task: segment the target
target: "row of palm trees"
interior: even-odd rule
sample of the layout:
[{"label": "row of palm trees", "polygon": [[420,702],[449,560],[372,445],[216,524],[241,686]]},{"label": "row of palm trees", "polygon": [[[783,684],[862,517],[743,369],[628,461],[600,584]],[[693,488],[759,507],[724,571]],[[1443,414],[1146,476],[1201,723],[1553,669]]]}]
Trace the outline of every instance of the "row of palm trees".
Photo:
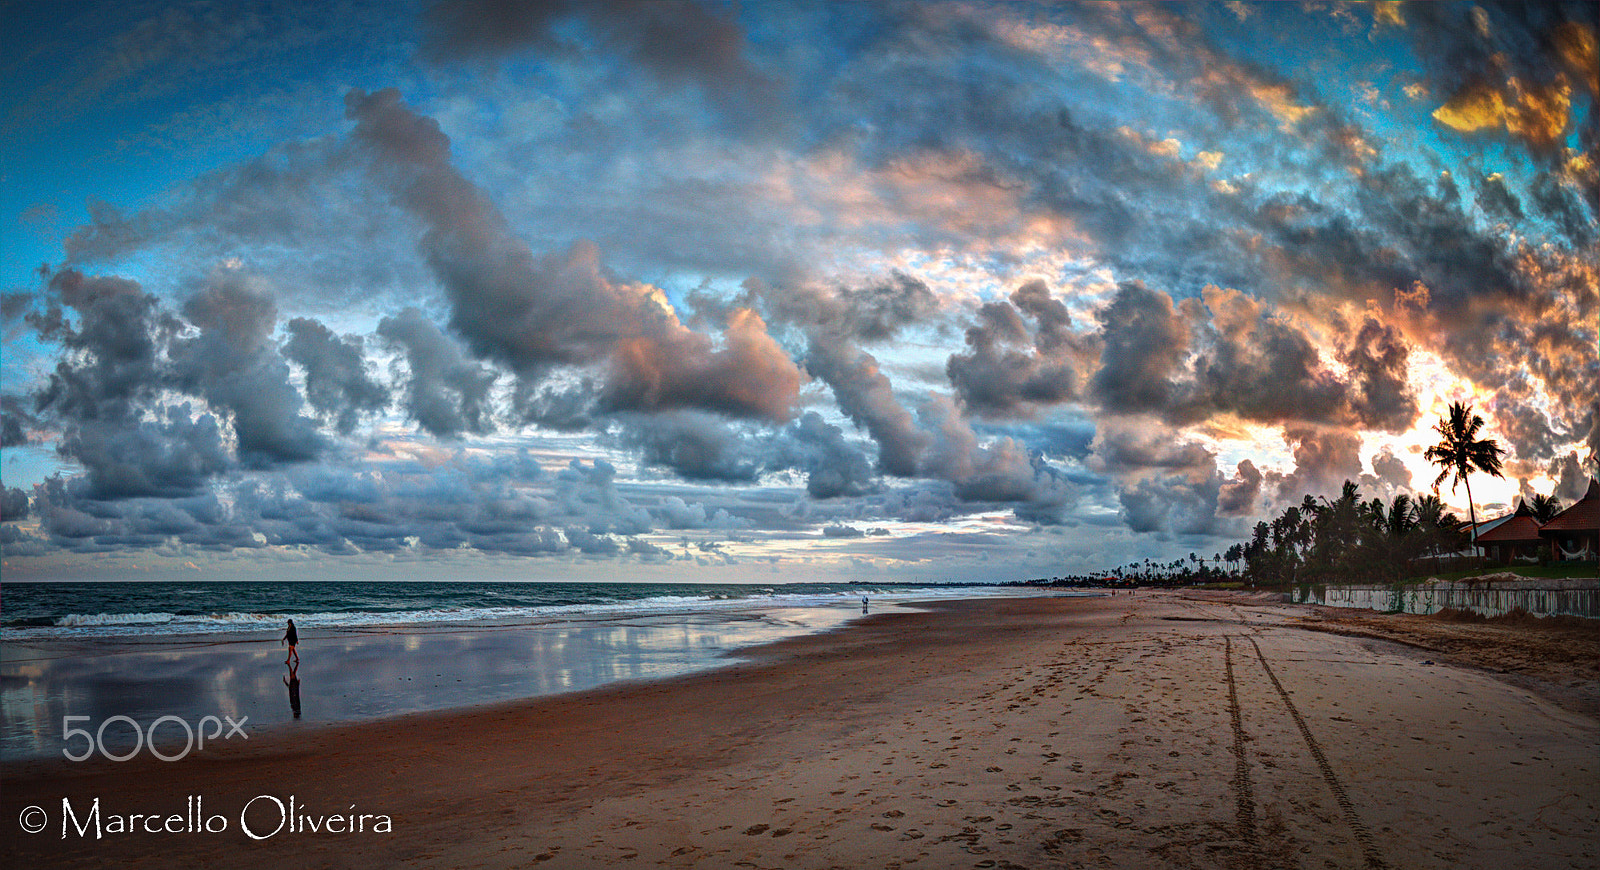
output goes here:
[{"label": "row of palm trees", "polygon": [[[1337,499],[1313,499],[1309,494],[1270,523],[1258,522],[1249,542],[1234,545],[1224,555],[1229,564],[1244,563],[1251,579],[1260,585],[1332,580],[1395,581],[1412,572],[1417,561],[1432,556],[1437,570],[1440,558],[1476,540],[1477,519],[1470,488],[1470,475],[1477,471],[1502,478],[1502,450],[1495,440],[1479,437],[1485,421],[1463,402],[1454,402],[1434,427],[1441,440],[1424,451],[1423,457],[1440,469],[1431,494],[1414,497],[1402,493],[1386,503],[1380,499],[1362,500],[1356,483],[1346,480]],[[1445,509],[1436,491],[1449,478],[1453,492],[1459,484],[1467,487],[1470,524],[1466,526]],[[1529,507],[1552,514],[1559,506],[1552,497],[1538,496]]]},{"label": "row of palm trees", "polygon": [[1401,493],[1386,503],[1378,497],[1363,501],[1356,482],[1346,481],[1337,499],[1305,497],[1299,506],[1291,506],[1271,522],[1257,523],[1250,541],[1232,546],[1224,555],[1229,562],[1243,561],[1248,578],[1257,585],[1281,585],[1301,582],[1354,581],[1391,582],[1407,575],[1417,561],[1431,557],[1436,560],[1459,549],[1464,541],[1462,522],[1445,508],[1439,497],[1430,494],[1415,498]]},{"label": "row of palm trees", "polygon": [[[1186,584],[1244,576],[1257,586],[1330,581],[1394,581],[1415,572],[1431,558],[1433,571],[1440,570],[1442,561],[1476,542],[1477,516],[1471,502],[1470,475],[1481,472],[1502,478],[1502,450],[1495,440],[1480,437],[1485,421],[1464,403],[1454,402],[1433,428],[1441,440],[1423,453],[1425,458],[1440,469],[1431,495],[1398,494],[1389,501],[1362,498],[1356,483],[1346,480],[1337,499],[1306,497],[1270,522],[1257,522],[1250,541],[1237,543],[1208,560],[1195,554],[1166,564],[1149,560],[1081,577],[1043,578],[1024,585],[1137,584]],[[1436,492],[1450,478],[1452,491],[1466,484],[1471,524],[1465,524],[1446,509]],[[1542,522],[1559,511],[1559,502],[1551,496],[1535,495],[1528,505]]]}]

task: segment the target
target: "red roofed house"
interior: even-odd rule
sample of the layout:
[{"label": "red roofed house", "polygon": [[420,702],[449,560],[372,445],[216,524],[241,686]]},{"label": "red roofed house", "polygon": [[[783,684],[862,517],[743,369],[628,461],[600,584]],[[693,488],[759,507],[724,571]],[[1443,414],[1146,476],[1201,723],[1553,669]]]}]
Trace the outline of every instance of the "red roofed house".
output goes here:
[{"label": "red roofed house", "polygon": [[1514,514],[1504,521],[1477,536],[1477,544],[1485,548],[1485,552],[1491,560],[1509,565],[1513,560],[1537,561],[1546,544],[1540,533],[1541,526],[1525,502],[1520,502]]},{"label": "red roofed house", "polygon": [[1556,561],[1567,560],[1595,561],[1600,558],[1600,482],[1592,479],[1583,498],[1542,525],[1538,531],[1539,535],[1550,542],[1551,558]]}]

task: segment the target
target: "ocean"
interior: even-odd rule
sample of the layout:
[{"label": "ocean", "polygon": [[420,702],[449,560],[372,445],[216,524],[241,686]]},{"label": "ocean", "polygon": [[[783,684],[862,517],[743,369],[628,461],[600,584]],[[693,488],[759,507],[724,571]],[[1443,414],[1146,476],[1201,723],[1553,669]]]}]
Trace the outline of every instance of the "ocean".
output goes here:
[{"label": "ocean", "polygon": [[[85,752],[84,728],[93,729],[93,751],[109,756],[149,751],[158,722],[163,745],[206,722],[239,721],[246,734],[501,702],[594,688],[621,681],[659,679],[737,662],[741,650],[793,636],[829,631],[863,615],[863,596],[875,614],[917,600],[1042,594],[1013,587],[893,584],[661,584],[513,582],[125,582],[54,584],[0,583],[0,755],[9,761]],[[298,628],[300,661],[291,667],[280,639],[291,617]]]},{"label": "ocean", "polygon": [[290,617],[300,629],[355,629],[386,626],[515,621],[546,622],[575,617],[653,615],[773,607],[801,607],[859,603],[862,596],[883,601],[992,595],[1005,587],[901,584],[701,584],[534,582],[309,582],[179,582],[0,583],[0,636],[13,641],[192,634],[231,634],[281,630]]}]

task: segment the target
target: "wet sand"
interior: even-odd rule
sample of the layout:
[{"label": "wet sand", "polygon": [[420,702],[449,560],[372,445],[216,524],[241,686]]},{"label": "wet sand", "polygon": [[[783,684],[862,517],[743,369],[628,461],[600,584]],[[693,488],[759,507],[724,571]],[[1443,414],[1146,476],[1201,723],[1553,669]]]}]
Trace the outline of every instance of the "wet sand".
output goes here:
[{"label": "wet sand", "polygon": [[[301,630],[301,664],[289,670],[280,632],[18,641],[9,638],[0,650],[1,702],[0,759],[59,757],[64,748],[79,754],[84,745],[63,746],[61,724],[65,715],[85,717],[91,725],[121,714],[144,726],[171,715],[193,724],[210,715],[241,721],[250,738],[266,732],[528,698],[592,688],[621,680],[657,679],[722,665],[744,647],[838,626],[859,613],[850,606],[771,607],[650,615],[610,615],[524,622],[469,623]],[[119,722],[103,734],[109,752],[120,756],[135,746],[132,726]],[[170,723],[157,733],[166,742],[183,741],[181,727]]]},{"label": "wet sand", "polygon": [[[257,866],[934,868],[1097,867],[1593,867],[1600,863],[1593,825],[1600,812],[1600,724],[1568,699],[1421,646],[1310,629],[1319,611],[1237,597],[1145,594],[1094,599],[983,600],[878,614],[843,630],[764,646],[751,662],[703,673],[462,711],[423,714],[229,743],[174,763],[42,762],[6,766],[0,820],[6,866],[193,866],[245,860]],[[81,816],[98,796],[103,819],[137,813],[187,816],[190,795],[228,823],[223,833],[60,834],[63,799]],[[251,801],[255,828],[270,830],[277,814],[262,796],[287,803],[292,794],[301,817],[387,815],[391,833],[285,831],[257,841],[240,831],[240,810]],[[46,830],[30,836],[20,830],[28,805],[41,809]]]}]

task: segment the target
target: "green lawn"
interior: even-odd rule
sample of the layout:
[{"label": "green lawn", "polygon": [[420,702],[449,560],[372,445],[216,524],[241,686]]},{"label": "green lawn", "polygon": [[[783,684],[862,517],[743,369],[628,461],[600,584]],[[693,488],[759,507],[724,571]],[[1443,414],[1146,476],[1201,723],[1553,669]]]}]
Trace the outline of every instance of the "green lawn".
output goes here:
[{"label": "green lawn", "polygon": [[1495,574],[1509,573],[1532,579],[1593,579],[1600,578],[1600,572],[1593,563],[1561,563],[1548,565],[1491,566],[1441,574],[1424,574],[1404,579],[1402,583],[1420,583],[1432,577],[1445,581],[1458,580]]}]

